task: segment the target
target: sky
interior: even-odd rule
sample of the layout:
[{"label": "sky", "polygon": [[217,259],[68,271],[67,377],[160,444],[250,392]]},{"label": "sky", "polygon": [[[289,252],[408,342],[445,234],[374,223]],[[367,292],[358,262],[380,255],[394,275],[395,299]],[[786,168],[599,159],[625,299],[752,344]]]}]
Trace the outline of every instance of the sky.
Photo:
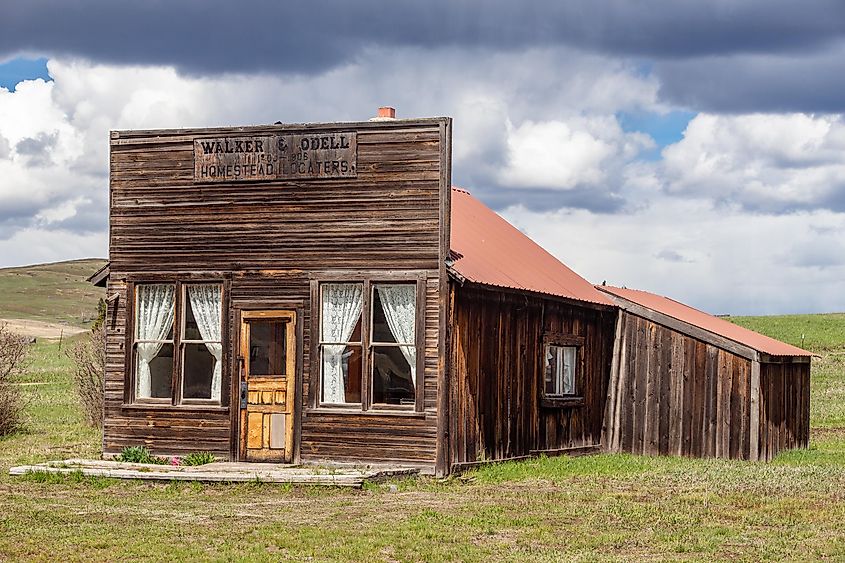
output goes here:
[{"label": "sky", "polygon": [[766,314],[845,311],[845,3],[838,0],[588,1],[316,1],[291,4],[271,1],[200,1],[0,0],[0,267],[108,255],[108,131],[112,129],[246,125],[267,123],[366,120],[383,104],[397,107],[397,117],[453,116],[453,183],[470,191],[590,281],[650,290],[716,314]]}]

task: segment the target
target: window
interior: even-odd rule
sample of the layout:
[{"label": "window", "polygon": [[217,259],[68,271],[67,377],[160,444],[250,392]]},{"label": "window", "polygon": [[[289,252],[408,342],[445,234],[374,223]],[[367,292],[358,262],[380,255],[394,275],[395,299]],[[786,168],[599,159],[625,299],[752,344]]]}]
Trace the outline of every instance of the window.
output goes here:
[{"label": "window", "polygon": [[566,346],[547,344],[545,348],[544,383],[544,392],[546,397],[563,397],[576,395],[576,361],[578,348],[574,346]]},{"label": "window", "polygon": [[320,404],[360,405],[362,409],[414,408],[417,397],[417,283],[383,283],[366,281],[362,283],[324,283],[320,285],[320,363],[321,369]]},{"label": "window", "polygon": [[134,396],[136,401],[175,404],[182,402],[207,402],[220,403],[222,372],[222,286],[218,284],[138,284],[135,289],[134,376]]}]

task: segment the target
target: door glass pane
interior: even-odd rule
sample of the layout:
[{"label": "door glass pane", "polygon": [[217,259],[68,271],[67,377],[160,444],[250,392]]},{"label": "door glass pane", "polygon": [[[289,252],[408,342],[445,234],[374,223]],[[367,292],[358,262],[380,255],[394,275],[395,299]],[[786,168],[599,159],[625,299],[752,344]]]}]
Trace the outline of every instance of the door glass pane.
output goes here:
[{"label": "door glass pane", "polygon": [[284,376],[286,367],[286,322],[275,320],[254,320],[249,322],[249,355],[249,375],[256,376]]},{"label": "door glass pane", "polygon": [[415,386],[409,359],[413,358],[411,354],[411,346],[373,346],[372,387],[372,399],[374,404],[407,405],[413,405],[415,401]]}]

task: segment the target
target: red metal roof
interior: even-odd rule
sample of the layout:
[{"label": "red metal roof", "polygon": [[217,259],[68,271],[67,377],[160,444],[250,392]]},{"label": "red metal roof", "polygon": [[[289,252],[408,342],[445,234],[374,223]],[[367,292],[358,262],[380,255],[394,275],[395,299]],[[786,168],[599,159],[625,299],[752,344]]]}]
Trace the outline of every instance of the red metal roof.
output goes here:
[{"label": "red metal roof", "polygon": [[751,348],[759,352],[773,356],[812,356],[812,353],[745,328],[691,307],[669,298],[644,291],[610,286],[596,286],[602,290],[657,312],[687,323]]},{"label": "red metal roof", "polygon": [[578,275],[504,219],[464,190],[453,187],[451,199],[451,248],[452,268],[460,277],[476,283],[535,292],[603,305],[614,305],[610,298],[595,289],[593,285]]}]

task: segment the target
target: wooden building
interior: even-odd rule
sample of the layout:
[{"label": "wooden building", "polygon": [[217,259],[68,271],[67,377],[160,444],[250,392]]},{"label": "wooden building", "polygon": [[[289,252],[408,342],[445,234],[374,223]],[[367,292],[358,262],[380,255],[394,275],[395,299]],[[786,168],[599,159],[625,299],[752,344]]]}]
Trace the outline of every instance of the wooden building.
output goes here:
[{"label": "wooden building", "polygon": [[599,449],[617,312],[611,300],[465,191],[453,190],[449,302],[450,351],[449,394],[451,465],[463,467],[485,460],[510,459],[539,454],[574,453]]},{"label": "wooden building", "polygon": [[605,418],[604,442],[608,450],[634,453],[759,460],[768,460],[784,449],[808,446],[809,439],[810,353],[689,307],[671,299],[642,291],[601,286],[621,309],[610,380],[609,398]]},{"label": "wooden building", "polygon": [[111,132],[110,144],[110,264],[90,279],[108,288],[107,355],[103,449],[107,457],[127,446],[144,445],[157,454],[177,455],[205,449],[222,458],[245,461],[399,463],[442,474],[483,461],[549,453],[599,450],[609,395],[618,400],[609,384],[619,312],[614,300],[585,281],[468,193],[451,187],[451,119],[445,118],[396,120],[391,115],[367,122]]}]

